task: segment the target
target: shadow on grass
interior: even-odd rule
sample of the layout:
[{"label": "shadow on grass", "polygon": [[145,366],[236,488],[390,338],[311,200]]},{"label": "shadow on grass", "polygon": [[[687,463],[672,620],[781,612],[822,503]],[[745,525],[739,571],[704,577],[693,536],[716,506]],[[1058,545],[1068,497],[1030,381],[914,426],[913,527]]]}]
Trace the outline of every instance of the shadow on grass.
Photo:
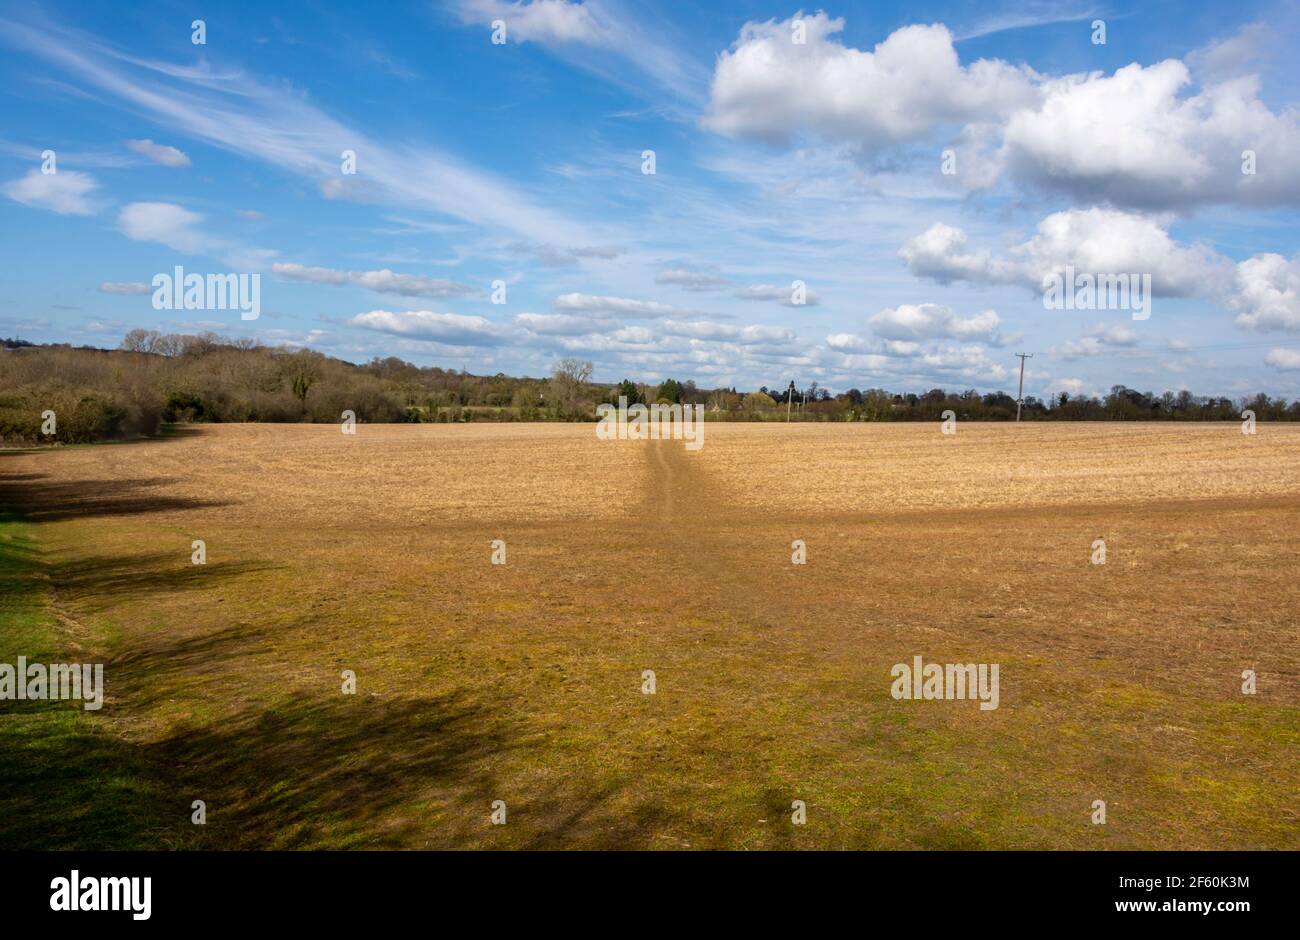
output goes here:
[{"label": "shadow on grass", "polygon": [[[94,516],[127,515],[225,506],[233,504],[231,500],[202,499],[159,494],[155,489],[176,482],[175,478],[162,477],[101,480],[52,480],[48,474],[36,472],[0,473],[0,507],[8,507],[20,513],[30,522],[55,521]],[[27,455],[73,447],[129,447],[142,443],[185,440],[201,435],[204,430],[190,426],[167,426],[158,437],[127,441],[21,449],[0,449],[0,458]]]},{"label": "shadow on grass", "polygon": [[[427,822],[414,807],[478,790],[492,760],[514,747],[498,711],[463,695],[389,700],[357,695],[293,695],[274,702],[240,703],[239,665],[249,652],[263,647],[268,628],[242,624],[211,634],[153,637],[105,663],[106,707],[89,713],[75,701],[0,701],[0,849],[299,848],[410,845]],[[101,598],[124,592],[198,585],[184,567],[179,578],[147,559],[91,560],[87,565],[45,566],[21,525],[0,516],[0,662],[15,664],[20,654],[40,663],[69,661],[66,639],[45,594],[48,585]],[[160,731],[151,722],[160,699],[187,693],[202,720],[182,719]],[[192,801],[206,801],[210,823],[198,827],[191,822]]]},{"label": "shadow on grass", "polygon": [[[586,850],[632,850],[652,847],[655,836],[681,822],[681,814],[659,802],[642,800],[629,807],[621,805],[620,797],[625,793],[625,786],[610,784],[580,796],[551,794],[531,794],[523,812],[516,812],[515,821],[527,823],[532,833],[517,847],[527,850],[581,849]],[[530,818],[534,812],[539,818],[536,823]]]},{"label": "shadow on grass", "polygon": [[[107,700],[102,711],[88,712],[75,701],[0,701],[0,794],[0,849],[379,848],[484,844],[496,762],[530,745],[506,709],[477,690],[393,699],[361,694],[294,694],[277,700],[244,702],[240,669],[263,663],[271,631],[311,628],[312,618],[305,614],[289,624],[241,623],[210,633],[161,632],[140,639],[104,664]],[[196,588],[253,571],[255,566],[189,566],[153,555],[58,562],[45,560],[29,536],[30,527],[0,513],[0,662],[15,664],[21,654],[33,662],[97,661],[94,653],[74,657],[48,595],[50,588],[78,612],[151,592]],[[191,822],[193,800],[206,801],[209,823],[198,827]],[[561,804],[534,793],[528,797],[539,806]],[[190,702],[188,713],[165,703]]]},{"label": "shadow on grass", "polygon": [[[397,697],[316,693],[245,702],[238,670],[261,661],[272,631],[311,628],[311,614],[286,625],[241,622],[211,633],[163,632],[140,640],[106,662],[107,703],[101,712],[87,712],[74,702],[0,702],[0,849],[381,848],[411,847],[640,848],[674,818],[674,811],[647,801],[628,802],[629,784],[589,785],[550,767],[545,738],[527,732],[527,717],[468,680],[464,689],[446,694]],[[0,662],[15,664],[19,654],[52,663],[74,660],[48,591],[78,612],[110,609],[121,600],[206,587],[262,570],[256,563],[192,566],[168,553],[62,561],[41,555],[24,522],[197,505],[195,501],[158,499],[146,491],[164,480],[103,481],[51,484],[35,474],[0,477],[0,503],[13,499],[26,516],[0,511]],[[511,826],[491,827],[489,804],[498,797],[511,801]],[[202,827],[191,823],[192,801],[205,800],[209,821]],[[497,769],[505,758],[515,771],[511,788],[499,784]],[[519,777],[519,769],[534,766],[544,773]]]},{"label": "shadow on grass", "polygon": [[119,603],[164,592],[211,589],[227,581],[252,573],[275,570],[280,566],[251,561],[211,562],[201,565],[192,565],[186,543],[182,551],[122,556],[100,556],[53,561],[45,560],[41,566],[63,601],[71,603],[79,612],[94,613],[113,607]]},{"label": "shadow on grass", "polygon": [[130,446],[139,444],[182,441],[203,435],[205,425],[183,425],[173,424],[162,426],[156,435],[144,437],[135,437],[117,440],[106,440],[83,443],[61,443],[51,444],[41,443],[7,444],[0,440],[0,458],[55,451],[73,448],[116,446]]},{"label": "shadow on grass", "polygon": [[[514,747],[498,711],[463,694],[386,700],[364,695],[293,695],[278,701],[241,703],[240,660],[263,649],[270,627],[241,623],[211,634],[170,631],[146,638],[106,662],[107,704],[100,712],[86,712],[80,702],[0,701],[0,794],[0,849],[99,849],[411,846],[430,830],[427,814],[480,791],[488,794],[491,763]],[[187,556],[147,555],[60,560],[45,557],[31,537],[32,523],[95,514],[146,512],[198,504],[148,494],[164,480],[49,482],[35,474],[5,478],[0,500],[20,507],[22,516],[0,509],[0,662],[66,662],[73,658],[58,608],[65,604],[79,613],[112,608],[122,600],[204,588],[266,567],[236,563],[190,566]],[[199,716],[167,720],[160,732],[154,707],[169,695],[192,703]],[[191,803],[198,798],[208,803],[208,825],[193,825]]]},{"label": "shadow on grass", "polygon": [[[547,759],[544,738],[529,734],[518,713],[483,689],[471,687],[436,695],[392,698],[342,692],[295,694],[275,702],[234,707],[245,682],[231,663],[246,663],[248,668],[284,668],[264,656],[271,627],[244,623],[190,637],[161,637],[121,655],[109,666],[117,677],[114,698],[136,710],[187,694],[205,700],[216,714],[170,728],[164,740],[151,746],[152,762],[171,769],[171,789],[184,797],[184,813],[194,798],[206,802],[210,819],[201,832],[204,848],[419,848],[492,847],[500,842],[514,848],[633,848],[646,840],[666,813],[646,805],[621,815],[607,809],[625,790],[620,786],[585,789],[568,779],[547,785],[539,773],[524,793],[498,781],[500,762],[543,768]],[[509,799],[513,822],[506,840],[493,839],[502,832],[489,824],[490,802],[499,796]],[[310,629],[313,620],[306,616],[274,632]]]},{"label": "shadow on grass", "polygon": [[258,654],[265,653],[269,631],[265,628],[242,622],[220,630],[178,635],[166,634],[145,645],[139,645],[112,658],[106,665],[114,677],[112,692],[114,698],[130,705],[132,709],[149,707],[161,701],[187,694],[193,695],[202,683],[212,685],[217,696],[231,694],[221,689],[222,682],[231,685],[239,683],[238,668],[232,670],[232,664],[251,663]]},{"label": "shadow on grass", "polygon": [[97,516],[134,515],[147,513],[216,507],[231,505],[231,501],[166,495],[150,491],[177,481],[166,477],[108,480],[51,481],[31,478],[32,474],[0,475],[0,505],[12,506],[31,522],[45,522]]},{"label": "shadow on grass", "polygon": [[[439,796],[486,788],[478,783],[491,759],[507,750],[508,742],[481,707],[455,697],[434,697],[390,702],[341,695],[333,700],[295,696],[271,708],[247,708],[205,728],[179,727],[161,741],[138,744],[122,738],[66,704],[52,703],[40,713],[0,714],[0,744],[6,755],[0,774],[7,806],[0,818],[0,849],[301,848],[410,847],[430,825],[416,807],[436,808]],[[204,800],[209,818],[205,827],[191,823],[192,801]]]},{"label": "shadow on grass", "polygon": [[487,813],[492,761],[516,747],[499,717],[483,704],[461,694],[389,701],[341,694],[329,699],[295,696],[271,708],[244,710],[208,729],[179,729],[157,748],[183,779],[187,797],[207,800],[210,819],[204,836],[226,848],[390,848],[419,846],[435,833],[430,817],[468,793],[483,793],[482,812]]}]

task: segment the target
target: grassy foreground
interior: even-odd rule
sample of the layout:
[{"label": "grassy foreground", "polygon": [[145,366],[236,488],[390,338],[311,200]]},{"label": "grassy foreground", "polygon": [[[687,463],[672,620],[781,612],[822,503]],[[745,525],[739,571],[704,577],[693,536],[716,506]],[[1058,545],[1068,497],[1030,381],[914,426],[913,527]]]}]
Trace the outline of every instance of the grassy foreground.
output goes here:
[{"label": "grassy foreground", "polygon": [[[184,845],[168,822],[169,789],[157,759],[128,745],[96,715],[85,711],[80,702],[38,701],[0,701],[0,791],[5,794],[6,811],[0,814],[0,847],[36,849],[148,849]],[[102,637],[91,636],[54,606],[49,581],[31,525],[20,522],[12,511],[0,511],[0,644],[0,661],[15,665],[20,654],[32,662],[79,663],[103,654]]]},{"label": "grassy foreground", "polygon": [[[1256,440],[1220,427],[963,428],[954,439],[923,427],[709,427],[707,447],[691,455],[677,442],[598,443],[588,427],[362,427],[354,438],[322,426],[211,427],[163,441],[0,456],[0,500],[24,511],[5,522],[3,656],[106,663],[107,705],[95,715],[68,704],[4,703],[1,784],[17,805],[0,823],[0,846],[225,848],[1295,848],[1300,837],[1300,718],[1293,574],[1300,562],[1300,429],[1264,429]],[[890,665],[912,659],[1002,664],[1001,706],[991,712],[967,702],[902,702],[890,698]],[[790,564],[791,539],[807,541],[808,565]],[[1258,671],[1259,694],[1242,696],[1240,672]],[[1096,537],[1110,546],[1105,567],[1088,563]],[[191,825],[191,800],[207,801],[208,825]],[[508,564],[491,565],[491,541],[508,544]],[[191,564],[191,540],[206,540],[207,564]],[[356,671],[357,695],[341,694],[341,671]],[[807,825],[790,824],[794,799],[807,802]],[[506,826],[488,820],[496,799],[510,808]],[[1091,824],[1096,799],[1107,801],[1107,824]],[[657,694],[642,694],[644,670],[655,671]]]}]

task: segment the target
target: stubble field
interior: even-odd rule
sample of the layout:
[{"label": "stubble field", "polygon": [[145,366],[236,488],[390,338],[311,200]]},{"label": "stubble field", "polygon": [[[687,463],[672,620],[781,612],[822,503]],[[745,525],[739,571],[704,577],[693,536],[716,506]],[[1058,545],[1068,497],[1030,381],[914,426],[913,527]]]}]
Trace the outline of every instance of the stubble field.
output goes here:
[{"label": "stubble field", "polygon": [[[1,847],[238,848],[1300,848],[1300,426],[1263,425],[1250,437],[1236,425],[964,424],[950,437],[933,425],[707,425],[704,449],[689,453],[680,441],[602,441],[581,425],[374,426],[240,425],[181,428],[165,441],[0,454],[1,661],[104,662],[107,704],[94,714],[65,703],[0,703]],[[1000,664],[1000,707],[982,711],[974,701],[899,701],[890,696],[892,665],[925,662]],[[194,539],[206,542],[207,564],[190,563]],[[793,540],[806,543],[807,564],[791,564]],[[357,694],[341,693],[343,670],[356,672]],[[807,804],[807,824],[791,824],[794,800]],[[207,824],[191,823],[193,801],[205,801]],[[492,565],[493,540],[505,541],[506,564]],[[1256,673],[1257,693],[1242,694],[1244,670]],[[496,800],[508,808],[504,826],[489,819]],[[1092,564],[1096,539],[1106,542],[1106,564]],[[1106,824],[1093,824],[1096,800],[1106,802]]]}]

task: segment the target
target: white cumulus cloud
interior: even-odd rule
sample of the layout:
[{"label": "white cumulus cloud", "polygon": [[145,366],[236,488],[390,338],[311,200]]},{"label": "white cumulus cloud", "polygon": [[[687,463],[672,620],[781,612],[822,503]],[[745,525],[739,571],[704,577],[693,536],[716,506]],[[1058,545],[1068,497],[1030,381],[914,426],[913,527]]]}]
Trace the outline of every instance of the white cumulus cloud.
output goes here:
[{"label": "white cumulus cloud", "polygon": [[91,215],[97,210],[90,194],[99,187],[97,181],[88,174],[72,170],[62,170],[48,174],[42,173],[40,169],[33,169],[23,176],[4,184],[3,191],[8,198],[30,207],[46,209],[62,215]]},{"label": "white cumulus cloud", "polygon": [[1277,369],[1287,371],[1300,370],[1300,350],[1283,348],[1277,348],[1272,350],[1265,356],[1265,362]]},{"label": "white cumulus cloud", "polygon": [[[962,67],[948,29],[941,24],[907,26],[897,30],[869,52],[844,45],[836,37],[844,29],[844,20],[820,13],[745,25],[732,49],[718,56],[705,125],[718,133],[782,143],[804,130],[820,137],[849,141],[867,150],[922,137],[939,125],[990,119],[1035,102],[1038,96],[1031,71],[997,60],[980,60]],[[792,41],[801,27],[805,42]]]},{"label": "white cumulus cloud", "polygon": [[356,285],[378,292],[404,296],[445,297],[462,296],[475,293],[477,289],[468,285],[449,280],[416,275],[400,274],[387,269],[371,271],[347,271],[289,263],[276,263],[271,267],[274,273],[290,280],[335,286]]},{"label": "white cumulus cloud", "polygon": [[487,26],[498,20],[505,22],[507,42],[570,43],[598,44],[612,41],[616,34],[611,25],[598,17],[588,5],[568,0],[528,0],[524,2],[508,2],[504,0],[461,0],[457,9],[463,22],[481,24]]},{"label": "white cumulus cloud", "polygon": [[870,318],[869,322],[874,333],[882,338],[896,340],[912,340],[946,338],[970,340],[979,339],[995,343],[1000,342],[999,331],[1001,320],[995,310],[987,310],[968,318],[959,317],[947,306],[935,304],[902,304],[896,307],[884,309]]},{"label": "white cumulus cloud", "polygon": [[587,312],[598,315],[634,318],[651,318],[695,315],[694,311],[680,309],[654,301],[645,301],[614,296],[591,295],[583,293],[574,292],[557,296],[553,302],[554,307],[559,310]]},{"label": "white cumulus cloud", "polygon": [[1175,241],[1157,220],[1141,214],[1106,208],[1064,210],[1042,219],[1033,238],[1011,248],[1005,256],[997,257],[987,250],[967,251],[965,232],[939,222],[904,244],[898,253],[913,274],[943,283],[966,281],[974,283],[1021,283],[1038,291],[1047,277],[1061,273],[1070,265],[1078,273],[1151,275],[1153,294],[1180,297],[1221,293],[1231,276],[1229,262],[1204,245],[1183,245]]},{"label": "white cumulus cloud", "polygon": [[1275,253],[1267,253],[1243,261],[1236,266],[1234,284],[1235,292],[1229,304],[1237,311],[1236,323],[1240,326],[1267,332],[1277,330],[1300,331],[1300,255],[1289,260]]},{"label": "white cumulus cloud", "polygon": [[[1234,203],[1255,205],[1300,204],[1300,116],[1293,109],[1274,113],[1259,99],[1259,80],[1253,76],[1236,77],[1185,95],[1192,78],[1184,62],[1172,59],[1149,66],[1127,65],[1108,77],[1098,72],[1046,82],[1041,105],[1016,111],[1006,123],[1000,158],[1012,174],[1045,188],[1066,192],[1079,199],[1140,208],[1185,210],[1204,203]],[[1243,173],[1243,154],[1247,149],[1255,153],[1255,173]]]},{"label": "white cumulus cloud", "polygon": [[210,245],[209,239],[198,227],[204,218],[199,214],[172,203],[151,202],[136,202],[123,207],[118,216],[118,227],[129,238],[139,241],[155,241],[181,252],[193,254],[202,252]]},{"label": "white cumulus cloud", "polygon": [[506,340],[505,331],[498,325],[482,317],[424,310],[395,312],[382,310],[375,310],[353,316],[350,321],[351,325],[407,338],[459,346],[496,346]]},{"label": "white cumulus cloud", "polygon": [[158,144],[149,139],[133,139],[127,141],[127,147],[133,151],[155,162],[168,167],[176,168],[189,166],[191,161],[185,153],[172,146]]}]

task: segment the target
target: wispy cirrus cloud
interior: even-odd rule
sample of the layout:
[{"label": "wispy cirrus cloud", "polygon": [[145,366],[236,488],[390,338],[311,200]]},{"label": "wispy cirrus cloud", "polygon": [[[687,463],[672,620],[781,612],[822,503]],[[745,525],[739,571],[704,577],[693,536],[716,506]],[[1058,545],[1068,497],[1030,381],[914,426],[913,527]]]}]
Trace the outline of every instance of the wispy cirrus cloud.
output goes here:
[{"label": "wispy cirrus cloud", "polygon": [[230,152],[261,160],[322,185],[355,178],[341,176],[341,152],[349,148],[357,154],[358,173],[367,185],[366,197],[408,210],[414,207],[448,215],[488,228],[548,243],[583,244],[591,230],[544,206],[525,191],[438,148],[417,142],[378,140],[334,118],[282,85],[263,84],[244,72],[218,71],[208,65],[186,66],[132,56],[90,34],[59,25],[34,25],[0,18],[0,38],[36,53],[102,93],[111,96],[162,124]]},{"label": "wispy cirrus cloud", "polygon": [[676,286],[688,291],[703,292],[721,290],[729,287],[733,284],[728,278],[709,272],[678,268],[662,270],[656,274],[655,282],[659,284]]},{"label": "wispy cirrus cloud", "polygon": [[117,295],[141,295],[151,293],[152,289],[148,284],[141,282],[101,282],[97,289],[102,293]]},{"label": "wispy cirrus cloud", "polygon": [[1014,10],[999,12],[981,19],[968,28],[956,31],[954,43],[1010,31],[1042,26],[1091,20],[1103,12],[1101,7],[1089,4],[1033,3],[1018,3]]},{"label": "wispy cirrus cloud", "polygon": [[815,306],[821,302],[818,294],[805,286],[802,291],[802,304],[796,300],[796,289],[794,285],[787,286],[759,284],[736,289],[732,295],[743,300],[774,302],[788,307]]},{"label": "wispy cirrus cloud", "polygon": [[622,249],[611,245],[581,245],[570,247],[565,247],[547,243],[535,244],[517,242],[508,246],[508,250],[520,254],[530,254],[541,264],[548,267],[562,267],[576,265],[579,261],[592,259],[607,260],[617,257],[622,253]]},{"label": "wispy cirrus cloud", "polygon": [[[667,91],[694,110],[704,101],[709,73],[701,63],[681,53],[684,43],[662,19],[652,18],[650,9],[612,0],[451,0],[447,4],[464,25],[481,27],[487,33],[495,21],[506,24],[506,42],[531,42],[544,46],[575,67],[593,72],[643,96],[648,93],[641,75],[653,79],[655,92]],[[658,103],[664,114],[672,114],[677,107],[673,101],[664,102],[661,94]],[[628,67],[637,75],[627,75]]]},{"label": "wispy cirrus cloud", "polygon": [[701,316],[700,312],[676,307],[655,301],[647,301],[614,296],[594,295],[576,292],[556,296],[552,305],[558,310],[586,312],[599,315],[632,318],[690,317]]}]

